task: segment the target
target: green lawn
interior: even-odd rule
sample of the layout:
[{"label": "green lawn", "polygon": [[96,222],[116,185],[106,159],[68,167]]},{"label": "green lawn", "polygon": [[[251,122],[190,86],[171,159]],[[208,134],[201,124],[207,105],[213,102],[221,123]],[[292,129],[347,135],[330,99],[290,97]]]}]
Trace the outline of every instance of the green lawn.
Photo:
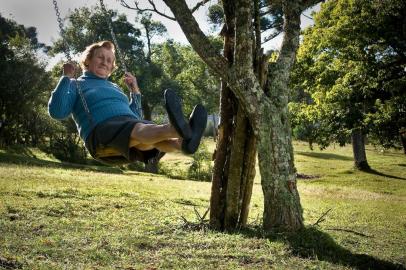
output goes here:
[{"label": "green lawn", "polygon": [[[331,147],[324,151],[310,151],[305,143],[297,142],[295,146],[295,156],[298,173],[305,177],[298,180],[306,227],[303,231],[293,235],[284,234],[264,235],[261,229],[263,200],[258,172],[256,176],[248,228],[231,234],[226,234],[208,230],[206,226],[199,226],[195,209],[202,215],[209,205],[211,183],[171,179],[163,176],[98,166],[87,167],[59,162],[37,151],[14,152],[0,151],[0,268],[11,269],[19,268],[26,269],[406,269],[406,156],[400,152],[392,151],[381,152],[371,147],[367,148],[368,161],[374,170],[368,173],[353,170],[351,148]],[[183,171],[192,160],[179,155],[167,155],[163,161],[165,167]],[[324,220],[313,226],[324,213]],[[213,149],[213,142],[208,148]]]}]

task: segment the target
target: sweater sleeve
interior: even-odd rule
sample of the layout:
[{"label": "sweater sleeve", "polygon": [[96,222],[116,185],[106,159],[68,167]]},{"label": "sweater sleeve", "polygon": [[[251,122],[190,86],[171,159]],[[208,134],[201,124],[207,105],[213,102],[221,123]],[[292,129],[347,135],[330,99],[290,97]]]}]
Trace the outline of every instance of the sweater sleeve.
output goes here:
[{"label": "sweater sleeve", "polygon": [[130,103],[130,108],[135,114],[138,120],[143,118],[143,115],[141,103],[141,94],[130,93],[130,98],[131,96]]},{"label": "sweater sleeve", "polygon": [[48,104],[48,111],[50,116],[55,119],[61,120],[66,118],[72,113],[75,102],[76,102],[77,96],[75,81],[70,79],[69,77],[64,76],[60,78],[60,79],[56,87],[52,92]]}]

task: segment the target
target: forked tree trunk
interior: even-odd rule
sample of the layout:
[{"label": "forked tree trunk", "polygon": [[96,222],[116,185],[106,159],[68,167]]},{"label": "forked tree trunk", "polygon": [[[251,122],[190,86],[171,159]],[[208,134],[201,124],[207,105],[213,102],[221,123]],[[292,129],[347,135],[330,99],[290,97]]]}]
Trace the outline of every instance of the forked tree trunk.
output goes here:
[{"label": "forked tree trunk", "polygon": [[[221,121],[217,143],[212,181],[212,188],[210,208],[210,224],[213,229],[230,231],[240,227],[245,226],[247,222],[254,178],[255,176],[256,142],[252,129],[237,99],[227,86],[223,82],[222,87],[220,105],[220,117]],[[234,7],[228,6],[230,8],[226,10],[227,26],[223,29],[224,43],[224,55],[232,64],[234,55],[234,28],[233,23],[234,19],[230,17],[233,12]]]},{"label": "forked tree trunk", "polygon": [[[246,225],[248,217],[250,203],[255,172],[256,148],[256,141],[251,128],[243,112],[238,107],[238,103],[229,90],[226,90],[231,98],[228,103],[232,103],[237,111],[235,115],[232,107],[223,108],[222,113],[222,117],[226,115],[232,116],[221,122],[219,130],[219,137],[217,143],[215,163],[213,173],[211,199],[210,224],[214,229],[230,231]],[[229,108],[228,112],[224,111]]]},{"label": "forked tree trunk", "polygon": [[[293,162],[293,153],[287,109],[289,76],[295,57],[295,53],[299,45],[300,23],[300,15],[302,10],[320,1],[314,0],[300,0],[276,1],[275,4],[282,4],[285,22],[283,27],[284,39],[272,76],[268,76],[268,82],[266,86],[262,85],[253,65],[253,30],[252,23],[254,4],[253,0],[222,0],[223,7],[228,33],[235,33],[235,42],[229,42],[233,45],[234,58],[228,58],[226,52],[223,57],[212,47],[210,42],[198,26],[184,0],[164,0],[171,10],[193,48],[208,65],[224,80],[223,84],[221,108],[229,106],[227,96],[232,96],[228,92],[232,92],[238,99],[238,105],[243,107],[258,141],[258,154],[264,197],[264,229],[268,231],[273,230],[287,230],[294,231],[303,227],[302,210],[296,184],[296,174]],[[243,141],[239,138],[244,136],[237,131],[243,130],[244,120],[237,114],[232,114],[230,118],[224,117],[224,113],[229,111],[221,109],[221,120],[212,187],[210,222],[213,227],[221,228],[229,224],[235,224],[237,220],[244,220],[244,216],[235,217],[236,209],[243,209],[239,201],[226,211],[227,192],[229,197],[245,197],[248,193],[248,186],[241,181],[245,175],[252,175],[249,168],[244,174],[246,164],[255,164],[252,159],[244,159],[249,154],[243,154],[235,145],[244,145],[244,153],[248,153],[251,145],[254,149],[255,142],[247,143],[247,138],[255,137],[248,135]],[[230,133],[226,126],[235,123],[234,133]],[[230,180],[241,187],[228,188]],[[225,93],[226,85],[230,88]],[[238,155],[233,158],[233,152]]]},{"label": "forked tree trunk", "polygon": [[213,229],[230,231],[246,225],[248,217],[250,203],[255,172],[256,148],[256,140],[251,128],[237,100],[232,93],[227,87],[223,87],[221,98],[221,119],[223,119],[220,124],[216,150],[212,182],[212,188],[210,208],[210,223]]},{"label": "forked tree trunk", "polygon": [[366,170],[370,169],[370,167],[367,161],[365,146],[364,136],[361,129],[355,129],[352,131],[351,138],[353,151],[354,161],[354,165],[357,169],[362,170]]}]

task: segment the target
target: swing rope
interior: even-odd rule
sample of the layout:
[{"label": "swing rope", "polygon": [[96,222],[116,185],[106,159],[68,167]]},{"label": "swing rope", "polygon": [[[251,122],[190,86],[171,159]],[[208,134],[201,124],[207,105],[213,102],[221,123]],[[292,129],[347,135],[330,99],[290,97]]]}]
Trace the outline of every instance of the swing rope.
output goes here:
[{"label": "swing rope", "polygon": [[105,15],[107,20],[107,22],[111,35],[112,39],[116,49],[118,57],[124,72],[127,73],[127,68],[124,59],[124,57],[121,51],[117,41],[115,33],[113,28],[112,21],[110,14],[107,10],[103,0],[100,0],[100,4],[102,11]]},{"label": "swing rope", "polygon": [[[61,38],[62,36],[63,46],[63,50],[66,57],[69,62],[72,62],[72,58],[70,54],[69,55],[68,45],[63,27],[63,23],[61,17],[60,18],[60,13],[57,2],[56,0],[53,0],[53,3],[59,27]],[[81,101],[86,113],[90,124],[93,125],[93,120],[89,109],[86,101],[81,87],[77,79],[75,80],[78,94],[79,94]]]},{"label": "swing rope", "polygon": [[53,0],[53,3],[57,18],[58,26],[59,26],[60,34],[62,38],[63,46],[63,51],[65,55],[65,56],[69,62],[72,62],[72,59],[69,53],[68,52],[68,46],[67,42],[65,38],[65,35],[63,27],[63,22],[60,16],[60,13],[57,2],[56,0]]}]

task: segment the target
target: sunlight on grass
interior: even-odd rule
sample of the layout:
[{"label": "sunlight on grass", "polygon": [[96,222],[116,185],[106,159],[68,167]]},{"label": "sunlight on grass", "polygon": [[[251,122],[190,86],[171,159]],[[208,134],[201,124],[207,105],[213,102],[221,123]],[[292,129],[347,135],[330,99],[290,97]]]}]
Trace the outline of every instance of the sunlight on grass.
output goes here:
[{"label": "sunlight on grass", "polygon": [[[32,269],[258,269],[351,269],[370,264],[381,265],[383,269],[399,269],[406,266],[406,189],[405,156],[396,151],[382,152],[369,147],[367,152],[369,162],[375,173],[358,172],[352,168],[351,148],[330,147],[324,151],[309,151],[305,143],[295,142],[295,160],[299,175],[314,176],[297,180],[304,212],[306,230],[296,236],[280,235],[265,237],[261,231],[263,200],[259,172],[257,172],[253,192],[248,228],[231,234],[220,233],[208,230],[193,230],[184,226],[184,219],[193,222],[198,221],[195,210],[202,215],[209,206],[211,184],[207,182],[171,179],[164,176],[132,171],[114,170],[107,172],[95,167],[91,170],[66,164],[57,165],[55,160],[49,159],[39,152],[35,152],[36,160],[20,158],[17,153],[0,152],[3,156],[0,167],[0,267]],[[167,154],[162,161],[166,166],[186,171],[192,160],[179,154]],[[208,140],[209,149],[214,149],[214,142]],[[316,227],[312,226],[326,213]]]}]

